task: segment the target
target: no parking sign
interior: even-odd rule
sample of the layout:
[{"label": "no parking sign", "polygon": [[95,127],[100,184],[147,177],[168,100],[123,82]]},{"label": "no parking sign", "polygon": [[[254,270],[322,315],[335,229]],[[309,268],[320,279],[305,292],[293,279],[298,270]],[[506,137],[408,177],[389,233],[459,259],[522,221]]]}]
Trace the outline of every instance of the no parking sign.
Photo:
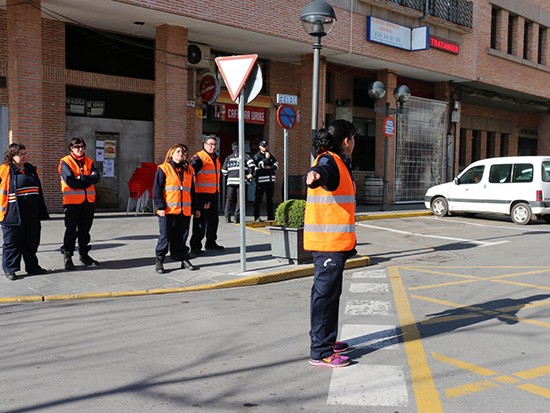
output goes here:
[{"label": "no parking sign", "polygon": [[391,116],[387,116],[384,121],[384,134],[386,138],[390,138],[394,137],[395,131],[395,123],[392,117]]},{"label": "no parking sign", "polygon": [[295,125],[297,117],[296,112],[292,106],[285,104],[278,107],[277,114],[277,120],[280,126],[285,129],[291,129]]}]

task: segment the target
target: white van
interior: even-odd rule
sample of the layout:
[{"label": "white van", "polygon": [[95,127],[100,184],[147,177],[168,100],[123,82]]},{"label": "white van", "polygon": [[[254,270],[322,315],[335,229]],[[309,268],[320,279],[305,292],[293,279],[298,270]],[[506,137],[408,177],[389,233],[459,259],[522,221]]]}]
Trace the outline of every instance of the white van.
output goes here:
[{"label": "white van", "polygon": [[426,208],[431,209],[435,216],[444,216],[455,212],[476,213],[497,213],[509,215],[516,224],[524,225],[539,216],[550,224],[550,156],[518,156],[510,157],[490,158],[474,162],[465,169],[454,181],[429,188],[426,193],[424,200]]}]

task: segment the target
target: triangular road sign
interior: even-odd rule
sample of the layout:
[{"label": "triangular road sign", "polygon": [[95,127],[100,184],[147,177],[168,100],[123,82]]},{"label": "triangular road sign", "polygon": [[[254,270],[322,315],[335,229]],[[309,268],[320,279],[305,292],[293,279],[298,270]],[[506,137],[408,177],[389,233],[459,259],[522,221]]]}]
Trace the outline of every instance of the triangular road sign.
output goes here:
[{"label": "triangular road sign", "polygon": [[215,61],[222,76],[229,93],[232,100],[236,101],[257,60],[258,56],[257,54],[253,54],[249,55],[245,55],[224,57],[217,57]]}]

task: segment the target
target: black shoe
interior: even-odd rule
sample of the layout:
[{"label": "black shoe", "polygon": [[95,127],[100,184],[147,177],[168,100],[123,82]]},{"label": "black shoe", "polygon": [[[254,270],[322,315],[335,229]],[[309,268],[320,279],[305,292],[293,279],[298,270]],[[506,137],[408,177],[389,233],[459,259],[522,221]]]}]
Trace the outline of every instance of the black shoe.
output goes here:
[{"label": "black shoe", "polygon": [[192,249],[191,252],[192,255],[196,256],[200,256],[204,255],[204,251],[200,249]]},{"label": "black shoe", "polygon": [[72,252],[65,252],[63,253],[64,261],[64,267],[66,271],[74,271],[76,267],[75,266],[72,260]]},{"label": "black shoe", "polygon": [[199,269],[200,267],[193,265],[189,260],[185,259],[183,260],[182,261],[181,268],[185,268],[191,270],[189,271],[194,271]]},{"label": "black shoe", "polygon": [[210,250],[224,250],[224,247],[216,243],[211,243],[213,244],[207,244],[205,245],[205,249]]},{"label": "black shoe", "polygon": [[99,262],[93,259],[93,258],[86,254],[87,255],[81,255],[80,257],[80,261],[86,266],[98,266],[99,264]]},{"label": "black shoe", "polygon": [[6,278],[7,278],[12,281],[17,279],[16,273],[14,272],[9,272],[5,273]]},{"label": "black shoe", "polygon": [[48,274],[49,271],[39,266],[39,267],[36,268],[27,272],[28,275],[33,275],[31,276],[37,275],[41,275]]},{"label": "black shoe", "polygon": [[165,272],[165,270],[163,266],[164,258],[164,256],[157,256],[156,258],[156,262],[155,271],[160,274],[164,274]]},{"label": "black shoe", "polygon": [[225,221],[227,223],[232,223],[233,221],[232,222],[231,218],[226,218]]},{"label": "black shoe", "polygon": [[255,222],[264,222],[264,220],[258,217],[259,218],[255,218]]}]

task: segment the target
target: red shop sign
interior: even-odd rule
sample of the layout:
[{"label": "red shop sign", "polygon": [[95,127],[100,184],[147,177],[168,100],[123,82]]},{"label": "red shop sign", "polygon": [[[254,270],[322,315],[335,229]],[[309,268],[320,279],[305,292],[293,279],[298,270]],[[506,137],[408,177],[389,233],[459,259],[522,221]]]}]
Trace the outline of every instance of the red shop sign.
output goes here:
[{"label": "red shop sign", "polygon": [[208,104],[214,103],[217,99],[220,93],[220,84],[218,80],[214,76],[210,75],[205,75],[201,80],[199,87],[199,92],[204,102]]},{"label": "red shop sign", "polygon": [[[264,108],[245,106],[244,111],[244,117],[245,123],[266,125],[266,109]],[[238,121],[238,105],[226,104],[225,107],[225,121],[236,122]]]}]

